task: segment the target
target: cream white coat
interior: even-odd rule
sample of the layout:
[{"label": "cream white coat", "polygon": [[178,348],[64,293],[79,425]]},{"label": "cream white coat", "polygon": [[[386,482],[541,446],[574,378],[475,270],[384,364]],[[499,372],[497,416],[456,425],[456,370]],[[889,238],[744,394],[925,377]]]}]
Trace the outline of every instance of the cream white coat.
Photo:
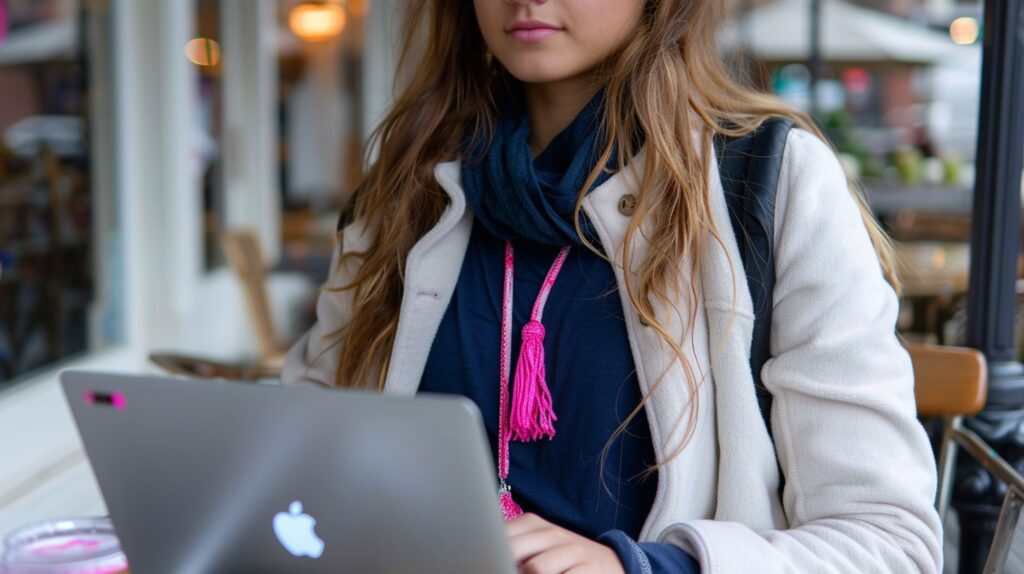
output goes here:
[{"label": "cream white coat", "polygon": [[[777,496],[778,478],[775,454],[756,402],[748,360],[754,316],[716,165],[708,173],[713,214],[724,246],[707,240],[701,254],[695,320],[688,320],[690,302],[679,301],[680,312],[662,313],[673,336],[680,341],[700,384],[696,430],[685,450],[660,469],[655,500],[640,539],[676,544],[697,557],[705,574],[821,572],[841,573],[939,573],[942,561],[940,521],[932,505],[936,486],[935,462],[923,428],[915,418],[912,364],[893,330],[899,303],[883,276],[836,155],[812,133],[794,128],[787,142],[776,206],[775,250],[777,270],[770,358],[761,376],[774,397],[771,419],[775,444],[786,479],[782,501]],[[431,344],[455,286],[473,225],[460,184],[460,164],[456,161],[438,164],[434,174],[451,201],[438,223],[409,253],[404,298],[384,392],[410,395],[416,392]],[[691,393],[676,357],[650,327],[644,326],[626,297],[621,253],[628,220],[617,208],[621,196],[635,191],[643,150],[631,164],[588,195],[583,206],[605,245],[619,247],[612,253],[639,383],[646,394],[664,372],[665,378],[647,407],[655,451],[660,462],[676,449],[686,426]],[[350,293],[323,290],[317,304],[317,324],[291,348],[284,367],[284,383],[332,383],[338,354],[329,337],[352,317]],[[368,244],[368,232],[358,224],[345,228],[327,286],[346,285],[356,263],[339,266],[340,249],[360,251]],[[639,261],[647,247],[641,240],[631,247]]]}]

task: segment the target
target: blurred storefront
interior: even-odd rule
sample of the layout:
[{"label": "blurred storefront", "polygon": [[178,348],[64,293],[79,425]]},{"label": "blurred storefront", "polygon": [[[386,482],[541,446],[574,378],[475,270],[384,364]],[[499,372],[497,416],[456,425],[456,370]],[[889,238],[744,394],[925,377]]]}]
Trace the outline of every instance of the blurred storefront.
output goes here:
[{"label": "blurred storefront", "polygon": [[282,346],[309,325],[316,287],[326,274],[339,206],[360,176],[363,140],[391,98],[395,0],[320,2],[281,0],[0,0],[0,433],[20,439],[0,442],[0,533],[35,518],[72,514],[102,514],[102,504],[56,383],[60,368],[95,367],[120,371],[160,371],[147,357],[160,350],[237,362],[255,360],[260,354],[259,329],[247,297],[246,282],[225,258],[224,234],[252,237],[267,271],[265,286],[272,322]]},{"label": "blurred storefront", "polygon": [[907,289],[900,330],[910,339],[930,342],[961,343],[965,324],[964,310],[967,287],[971,214],[975,178],[981,69],[982,5],[944,0],[885,2],[842,0],[778,0],[771,2],[741,0],[744,10],[721,31],[721,47],[737,64],[737,72],[811,114],[836,145],[846,170],[859,180],[876,214],[898,241]]},{"label": "blurred storefront", "polygon": [[38,367],[121,340],[116,294],[109,291],[115,260],[95,261],[94,254],[116,239],[103,234],[106,214],[97,208],[105,199],[103,190],[110,182],[109,149],[110,117],[95,109],[103,106],[102,92],[89,89],[109,71],[108,62],[86,57],[87,52],[98,50],[97,22],[81,18],[77,1],[9,2],[5,5],[7,26],[0,50],[0,187],[0,384]]}]

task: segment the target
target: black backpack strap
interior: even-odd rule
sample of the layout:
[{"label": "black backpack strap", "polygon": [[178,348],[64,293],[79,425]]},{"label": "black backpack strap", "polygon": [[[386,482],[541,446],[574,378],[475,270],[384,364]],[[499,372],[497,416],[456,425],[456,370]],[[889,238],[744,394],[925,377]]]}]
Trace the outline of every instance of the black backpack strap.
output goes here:
[{"label": "black backpack strap", "polygon": [[362,186],[358,186],[352,193],[346,202],[340,213],[336,226],[336,231],[339,233],[343,231],[345,227],[353,223],[355,218],[355,206],[357,197],[362,191]]},{"label": "black backpack strap", "polygon": [[[772,396],[761,381],[761,370],[770,356],[770,342],[775,278],[775,262],[773,250],[775,201],[781,167],[788,134],[795,124],[791,119],[778,117],[767,120],[754,132],[738,139],[715,134],[715,150],[732,226],[735,234],[753,303],[755,315],[750,361],[757,399],[767,431],[774,442],[771,423]],[[780,479],[784,480],[780,467]],[[784,483],[780,482],[780,494]]]}]

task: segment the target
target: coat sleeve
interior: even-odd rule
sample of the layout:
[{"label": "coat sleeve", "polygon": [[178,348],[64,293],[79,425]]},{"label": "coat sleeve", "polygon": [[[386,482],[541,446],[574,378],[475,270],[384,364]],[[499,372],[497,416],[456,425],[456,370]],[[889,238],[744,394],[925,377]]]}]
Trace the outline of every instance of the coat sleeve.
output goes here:
[{"label": "coat sleeve", "polygon": [[347,252],[364,249],[368,232],[360,222],[348,226],[338,234],[338,240],[333,253],[327,281],[321,286],[316,305],[316,320],[313,326],[292,345],[286,355],[282,369],[281,382],[286,385],[312,385],[333,386],[340,355],[338,347],[339,331],[347,325],[352,315],[352,291],[341,289],[352,281],[359,264],[357,260],[342,261],[342,255]]},{"label": "coat sleeve", "polygon": [[756,531],[735,522],[702,520],[684,523],[666,532],[663,540],[678,544],[700,559],[702,571],[716,574],[820,572],[837,573],[940,573],[942,568],[941,522],[933,506],[936,484],[936,463],[924,430],[916,418],[912,365],[895,332],[899,300],[884,278],[857,205],[848,192],[845,176],[836,156],[827,145],[810,132],[794,128],[788,140],[780,181],[790,183],[779,191],[776,215],[776,255],[777,275],[772,332],[772,358],[765,364],[761,378],[774,397],[772,421],[775,443],[786,481],[783,503],[790,524],[788,530]]}]

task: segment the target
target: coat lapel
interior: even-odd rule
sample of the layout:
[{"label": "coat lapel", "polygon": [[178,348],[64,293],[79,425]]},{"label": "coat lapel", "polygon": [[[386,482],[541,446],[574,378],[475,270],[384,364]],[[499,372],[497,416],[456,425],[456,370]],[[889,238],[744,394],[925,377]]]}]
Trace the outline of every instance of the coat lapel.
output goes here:
[{"label": "coat lapel", "polygon": [[466,201],[459,184],[461,169],[459,160],[437,164],[433,174],[452,200],[439,221],[412,249],[407,258],[404,290],[395,340],[385,384],[385,392],[408,395],[415,394],[419,386],[432,343],[456,286],[472,229],[472,214],[466,208]]},{"label": "coat lapel", "polygon": [[[618,282],[623,312],[641,391],[650,398],[645,407],[655,451],[659,464],[657,490],[652,508],[641,532],[641,539],[652,540],[668,523],[681,518],[709,518],[714,512],[715,486],[717,476],[715,432],[715,393],[705,348],[708,335],[701,290],[697,289],[696,300],[678,300],[675,309],[656,309],[659,320],[669,336],[680,344],[686,367],[653,327],[644,325],[628,296],[627,274],[624,269],[625,249],[629,249],[633,272],[643,261],[650,248],[645,238],[651,236],[649,228],[634,234],[631,245],[626,246],[626,235],[631,218],[618,207],[630,203],[629,196],[637,194],[646,156],[645,147],[625,169],[589,195],[584,205],[605,246],[615,246],[608,250]],[[690,261],[683,261],[680,266],[683,273],[677,278],[678,292],[688,296],[693,281]],[[696,414],[695,428],[685,449],[665,463],[682,445],[691,419]],[[698,384],[696,413],[690,410],[691,386],[688,381]]]}]

